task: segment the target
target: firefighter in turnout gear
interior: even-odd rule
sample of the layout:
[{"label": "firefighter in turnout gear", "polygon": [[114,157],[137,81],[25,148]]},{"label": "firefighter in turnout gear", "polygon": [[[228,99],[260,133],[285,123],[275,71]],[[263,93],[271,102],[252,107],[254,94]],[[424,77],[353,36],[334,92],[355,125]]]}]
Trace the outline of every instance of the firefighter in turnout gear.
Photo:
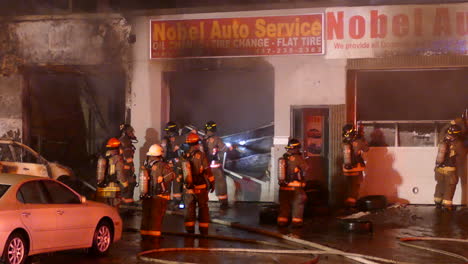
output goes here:
[{"label": "firefighter in turnout gear", "polygon": [[141,227],[140,231],[141,235],[146,236],[161,237],[161,231],[162,221],[166,211],[167,203],[170,198],[170,184],[173,180],[175,176],[174,172],[170,166],[163,159],[163,147],[157,144],[152,145],[147,153],[147,157],[140,171],[140,197],[142,200],[142,212]]},{"label": "firefighter in turnout gear", "polygon": [[458,169],[460,168],[460,164],[464,164],[466,157],[466,149],[463,145],[462,136],[462,130],[453,120],[450,126],[449,126],[443,139],[439,144],[436,158],[435,179],[437,182],[434,195],[434,202],[438,207],[442,206],[442,208],[450,210],[452,209],[452,201],[456,188],[456,186],[459,180]]},{"label": "firefighter in turnout gear", "polygon": [[342,170],[347,182],[347,197],[345,204],[350,207],[354,207],[356,203],[359,193],[360,186],[363,180],[364,175],[365,163],[361,153],[369,151],[368,145],[364,138],[362,134],[357,132],[355,127],[351,124],[346,124],[343,128],[343,138],[342,147],[344,160]]},{"label": "firefighter in turnout gear", "polygon": [[119,140],[121,144],[120,148],[122,153],[124,164],[123,171],[126,181],[122,183],[123,187],[122,194],[123,202],[128,203],[133,202],[134,188],[136,187],[137,183],[135,174],[134,159],[135,148],[134,143],[138,142],[134,133],[133,127],[127,124],[122,124],[120,127],[120,131],[121,135]]},{"label": "firefighter in turnout gear", "polygon": [[165,159],[173,169],[176,175],[175,179],[172,183],[172,193],[174,209],[178,208],[182,201],[183,183],[183,177],[181,163],[182,150],[180,146],[184,143],[183,138],[179,134],[179,128],[175,122],[170,121],[166,125],[165,130],[166,134],[162,140],[161,146],[163,147],[164,151],[164,157]]},{"label": "firefighter in turnout gear", "polygon": [[291,214],[293,215],[291,220],[293,227],[298,227],[302,226],[303,222],[304,205],[307,199],[304,189],[305,185],[305,174],[308,170],[308,166],[301,152],[301,143],[296,139],[290,139],[286,148],[287,152],[279,160],[279,171],[278,178],[280,187],[279,194],[279,201],[280,205],[278,218],[277,221],[278,225],[282,227],[288,225]]},{"label": "firefighter in turnout gear", "polygon": [[98,187],[97,189],[96,200],[113,206],[118,206],[120,201],[120,194],[123,184],[126,180],[123,170],[124,163],[119,149],[121,142],[116,138],[110,138],[106,145],[106,151],[104,156],[100,156],[97,163],[97,183]]},{"label": "firefighter in turnout gear", "polygon": [[208,204],[208,191],[213,192],[215,188],[215,180],[210,167],[205,153],[200,150],[200,137],[194,133],[188,133],[186,140],[190,147],[188,152],[184,154],[184,160],[182,163],[185,190],[184,197],[184,201],[186,206],[185,225],[186,231],[193,234],[195,230],[196,214],[196,209],[198,204],[198,213],[199,229],[201,234],[207,234],[210,220]]},{"label": "firefighter in turnout gear", "polygon": [[216,135],[217,125],[214,121],[210,121],[205,124],[205,133],[206,135],[203,141],[204,151],[207,154],[208,160],[210,163],[211,170],[215,178],[216,186],[215,185],[216,195],[218,198],[220,203],[220,207],[224,209],[228,207],[228,202],[227,187],[226,178],[224,174],[223,168],[224,156],[227,148],[223,141],[220,137]]}]

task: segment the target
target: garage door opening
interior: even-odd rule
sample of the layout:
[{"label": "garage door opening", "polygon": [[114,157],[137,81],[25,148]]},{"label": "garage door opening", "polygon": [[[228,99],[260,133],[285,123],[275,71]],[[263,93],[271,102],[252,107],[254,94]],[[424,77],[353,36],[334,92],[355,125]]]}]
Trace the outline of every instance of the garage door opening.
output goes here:
[{"label": "garage door opening", "polygon": [[225,170],[228,181],[228,193],[230,200],[245,201],[260,201],[262,197],[262,188],[269,182],[270,174],[269,168],[271,157],[271,148],[273,144],[274,124],[274,71],[270,64],[262,63],[242,69],[235,69],[227,67],[210,67],[169,72],[164,73],[164,79],[168,88],[167,92],[170,99],[169,118],[181,126],[192,125],[202,130],[206,122],[212,120],[217,123],[218,132],[217,133],[230,148],[226,155]]},{"label": "garage door opening", "polygon": [[37,151],[45,158],[50,161],[56,161],[71,168],[78,177],[86,181],[94,180],[95,168],[95,162],[102,149],[104,142],[110,137],[118,136],[119,126],[125,119],[125,75],[123,71],[117,70],[102,70],[94,68],[79,69],[63,67],[61,68],[37,68],[29,69],[25,75],[25,87],[23,95],[23,126],[24,136],[23,141]]}]

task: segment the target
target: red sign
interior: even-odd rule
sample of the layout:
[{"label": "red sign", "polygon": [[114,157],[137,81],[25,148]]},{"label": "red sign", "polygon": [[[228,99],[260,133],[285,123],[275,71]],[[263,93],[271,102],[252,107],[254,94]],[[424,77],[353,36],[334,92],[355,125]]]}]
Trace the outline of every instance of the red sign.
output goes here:
[{"label": "red sign", "polygon": [[309,14],[307,15],[259,17],[229,18],[185,20],[150,20],[150,27],[150,58],[204,57],[233,56],[257,56],[303,54],[324,54],[323,29],[323,14]]}]

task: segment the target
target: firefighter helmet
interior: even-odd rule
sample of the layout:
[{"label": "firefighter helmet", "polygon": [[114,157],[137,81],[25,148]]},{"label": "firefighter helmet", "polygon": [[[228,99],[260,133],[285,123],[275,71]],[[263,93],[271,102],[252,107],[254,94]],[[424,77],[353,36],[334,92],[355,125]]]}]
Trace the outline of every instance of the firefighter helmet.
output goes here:
[{"label": "firefighter helmet", "polygon": [[356,136],[357,132],[354,126],[355,125],[349,124],[345,124],[347,125],[343,126],[342,132],[342,136],[347,139],[352,138],[355,136]]},{"label": "firefighter helmet", "polygon": [[178,133],[178,127],[176,123],[172,121],[169,121],[166,125],[166,126],[164,130],[169,134],[174,133]]},{"label": "firefighter helmet", "polygon": [[451,135],[456,136],[460,135],[462,131],[461,130],[460,126],[459,126],[454,122],[453,121],[447,130],[447,134]]},{"label": "firefighter helmet", "polygon": [[300,149],[301,145],[300,141],[294,138],[293,138],[289,140],[287,145],[286,148],[287,149]]},{"label": "firefighter helmet", "polygon": [[205,125],[205,130],[208,131],[216,132],[217,128],[217,126],[216,122],[212,121],[208,121]]},{"label": "firefighter helmet", "polygon": [[195,144],[199,142],[200,140],[200,138],[198,134],[193,133],[189,133],[186,138],[186,143],[191,144]]},{"label": "firefighter helmet", "polygon": [[111,148],[109,149],[118,148],[120,146],[121,142],[116,138],[110,138],[107,143],[106,146],[106,148]]},{"label": "firefighter helmet", "polygon": [[147,151],[147,156],[162,156],[164,151],[160,144],[153,144],[149,149],[148,153]]}]

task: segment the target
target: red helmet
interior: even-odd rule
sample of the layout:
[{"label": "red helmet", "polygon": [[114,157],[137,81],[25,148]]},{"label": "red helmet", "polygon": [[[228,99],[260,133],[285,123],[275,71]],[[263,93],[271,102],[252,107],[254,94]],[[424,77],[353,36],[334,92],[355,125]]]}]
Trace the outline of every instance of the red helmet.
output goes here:
[{"label": "red helmet", "polygon": [[187,136],[186,141],[186,143],[190,144],[194,144],[199,142],[200,140],[200,138],[198,134],[193,133],[189,133]]},{"label": "red helmet", "polygon": [[121,142],[116,138],[110,138],[107,143],[106,146],[108,148],[116,148],[120,146]]}]

